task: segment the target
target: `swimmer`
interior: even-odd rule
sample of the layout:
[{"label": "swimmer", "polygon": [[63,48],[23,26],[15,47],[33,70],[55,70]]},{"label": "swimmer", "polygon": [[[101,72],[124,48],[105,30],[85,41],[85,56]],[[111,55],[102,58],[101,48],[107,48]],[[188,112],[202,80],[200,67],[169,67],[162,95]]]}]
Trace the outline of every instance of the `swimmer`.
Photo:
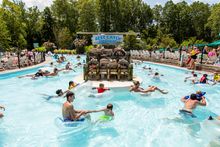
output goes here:
[{"label": "swimmer", "polygon": [[57,76],[60,71],[63,71],[61,70],[63,69],[59,70],[56,68],[55,67],[52,73],[48,73],[44,75],[47,76]]},{"label": "swimmer", "polygon": [[78,84],[72,81],[70,81],[69,84],[68,90],[70,90],[74,88],[80,84]]},{"label": "swimmer", "polygon": [[208,120],[220,120],[220,116],[218,116],[215,118],[214,118],[211,116],[209,116]]},{"label": "swimmer", "polygon": [[[152,77],[154,79],[160,79],[160,76],[165,76],[161,74],[161,75],[157,72],[155,72]],[[152,74],[147,74],[150,75]]]},{"label": "swimmer", "polygon": [[95,87],[91,89],[97,89],[98,94],[99,93],[103,93],[107,90],[111,90],[109,88],[105,88],[103,83],[100,83],[98,88],[95,88]]},{"label": "swimmer", "polygon": [[156,90],[162,93],[162,94],[166,94],[169,92],[164,92],[166,91],[162,90],[155,86],[150,86],[146,89],[141,88],[140,86],[140,82],[138,81],[134,81],[133,83],[135,84],[130,87],[130,93],[131,91],[144,93],[155,92]]},{"label": "swimmer", "polygon": [[54,65],[52,61],[50,64],[50,67],[53,67]]},{"label": "swimmer", "polygon": [[216,82],[220,82],[220,74],[219,74],[216,72],[214,72],[213,77],[213,81]]},{"label": "swimmer", "polygon": [[65,70],[74,70],[69,66],[71,66],[70,62],[68,62],[65,67]]},{"label": "swimmer", "polygon": [[[199,90],[197,91],[196,92],[197,100],[200,101],[202,100],[203,97],[205,100],[205,96],[203,96],[207,93],[206,92],[202,92]],[[189,99],[190,97],[191,96],[186,96],[181,99]]]},{"label": "swimmer", "polygon": [[66,121],[76,121],[84,119],[85,118],[80,118],[84,115],[88,113],[88,111],[86,110],[75,110],[73,105],[72,103],[75,98],[74,93],[72,92],[67,92],[66,96],[67,100],[63,105],[62,110],[63,120]]},{"label": "swimmer", "polygon": [[87,112],[89,113],[98,112],[102,112],[103,111],[105,115],[105,116],[109,116],[114,117],[113,106],[112,104],[108,104],[105,108],[98,110],[92,110]]},{"label": "swimmer", "polygon": [[28,77],[32,77],[30,78],[35,79],[39,77],[43,77],[45,74],[40,68],[37,73],[30,75],[19,76],[18,78]]},{"label": "swimmer", "polygon": [[[4,106],[0,106],[0,110],[1,108],[4,112],[5,111],[5,107]],[[3,113],[0,113],[0,118],[4,117]]]},{"label": "swimmer", "polygon": [[188,82],[186,81],[189,80],[193,83],[191,84],[195,84],[199,83],[199,78],[198,80],[197,74],[193,74],[193,75],[194,76],[185,78],[184,82]]},{"label": "swimmer", "polygon": [[192,115],[193,110],[199,105],[202,106],[206,106],[206,102],[205,97],[201,97],[203,98],[199,101],[197,98],[197,95],[195,94],[191,94],[189,99],[182,98],[181,100],[184,104],[184,108],[180,110],[180,112],[184,112],[188,113]]},{"label": "swimmer", "polygon": [[67,90],[63,92],[62,89],[58,89],[56,92],[56,96],[53,96],[45,94],[40,94],[46,97],[46,100],[50,100],[52,98],[59,98],[65,94],[66,93],[70,91],[68,90]]},{"label": "swimmer", "polygon": [[213,85],[217,84],[215,82],[212,84],[211,84],[207,81],[211,81],[207,78],[209,76],[207,74],[203,74],[203,76],[201,78],[199,83],[204,84],[208,84]]}]

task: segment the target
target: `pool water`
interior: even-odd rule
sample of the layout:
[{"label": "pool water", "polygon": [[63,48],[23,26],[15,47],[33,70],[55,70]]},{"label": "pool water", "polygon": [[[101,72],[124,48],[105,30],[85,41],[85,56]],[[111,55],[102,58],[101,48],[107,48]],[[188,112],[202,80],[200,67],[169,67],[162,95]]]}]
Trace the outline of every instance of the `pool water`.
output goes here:
[{"label": "pool water", "polygon": [[[134,65],[134,75],[143,78],[142,88],[149,85],[153,85],[170,92],[166,95],[156,92],[148,96],[143,96],[136,93],[128,92],[128,88],[123,88],[111,89],[110,93],[104,97],[98,98],[89,98],[88,95],[91,91],[90,83],[80,86],[74,90],[76,97],[74,104],[75,109],[86,109],[90,110],[103,108],[109,103],[113,103],[115,116],[114,120],[107,122],[99,122],[98,119],[103,113],[95,113],[91,114],[91,122],[86,123],[73,127],[64,127],[57,124],[57,118],[61,117],[62,104],[65,102],[65,98],[54,99],[46,100],[42,94],[55,95],[55,90],[60,89],[67,90],[68,82],[78,75],[82,73],[82,67],[76,68],[76,72],[60,73],[58,77],[50,78],[40,78],[36,81],[29,78],[17,78],[16,76],[37,72],[38,68],[32,70],[20,72],[12,75],[0,75],[0,94],[0,103],[6,107],[6,111],[4,113],[5,117],[0,120],[0,146],[45,147],[53,147],[60,146],[64,147],[71,146],[83,147],[87,146],[92,147],[96,146],[129,147],[139,146],[156,147],[163,147],[167,146],[172,147],[201,147],[219,145],[220,123],[213,121],[214,122],[206,121],[209,115],[215,116],[220,113],[219,85],[211,86],[203,86],[193,85],[184,82],[184,78],[188,75],[186,70],[179,69],[150,63],[143,63],[138,65]],[[209,104],[205,107],[198,107],[195,111],[196,118],[180,115],[179,112],[183,105],[179,98],[199,90],[207,92],[206,97]],[[141,68],[146,65],[164,75],[158,80],[152,80],[148,71]],[[67,56],[68,60],[73,64],[77,64],[76,56]],[[64,67],[66,64],[57,65],[58,68]],[[86,58],[82,57],[81,62]]]}]

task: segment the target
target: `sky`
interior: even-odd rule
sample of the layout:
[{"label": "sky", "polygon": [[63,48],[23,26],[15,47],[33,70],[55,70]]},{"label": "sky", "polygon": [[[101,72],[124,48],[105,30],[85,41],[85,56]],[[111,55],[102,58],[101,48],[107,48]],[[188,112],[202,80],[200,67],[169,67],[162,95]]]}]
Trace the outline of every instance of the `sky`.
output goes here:
[{"label": "sky", "polygon": [[[25,1],[26,6],[29,7],[34,6],[38,6],[39,9],[42,10],[47,6],[50,6],[53,0],[23,0],[24,3]],[[152,7],[157,4],[159,4],[163,5],[168,1],[166,0],[143,0]],[[219,2],[220,2],[219,0],[185,0],[186,2],[191,3],[195,1],[199,1],[207,3],[212,4]],[[183,1],[184,0],[173,0],[175,3]],[[2,1],[3,0],[0,0],[0,4]]]}]

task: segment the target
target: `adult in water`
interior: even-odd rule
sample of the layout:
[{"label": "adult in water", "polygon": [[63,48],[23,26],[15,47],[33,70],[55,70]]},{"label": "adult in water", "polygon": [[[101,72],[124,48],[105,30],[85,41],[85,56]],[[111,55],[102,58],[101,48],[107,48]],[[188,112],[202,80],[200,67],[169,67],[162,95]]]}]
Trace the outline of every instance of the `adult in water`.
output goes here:
[{"label": "adult in water", "polygon": [[162,93],[162,94],[166,94],[169,93],[165,91],[158,88],[159,87],[154,86],[150,86],[146,89],[141,88],[140,86],[140,82],[138,81],[134,81],[133,83],[135,84],[130,87],[130,93],[131,91],[145,93],[155,92],[156,90]]},{"label": "adult in water", "polygon": [[182,112],[186,113],[190,115],[193,115],[193,111],[198,105],[202,106],[206,106],[206,101],[204,96],[200,98],[202,99],[199,101],[197,95],[195,94],[191,94],[189,99],[181,98],[181,100],[184,104],[184,108],[179,111]]},{"label": "adult in water", "polygon": [[61,70],[59,70],[56,68],[55,67],[52,73],[48,73],[44,75],[47,76],[57,76],[59,72],[59,71],[63,71]]},{"label": "adult in water", "polygon": [[65,67],[65,70],[73,70],[71,67],[71,66],[70,62],[68,62]]},{"label": "adult in water", "polygon": [[37,72],[34,74],[30,75],[26,75],[18,77],[19,78],[28,77],[32,77],[30,78],[35,79],[39,77],[42,77],[46,74],[41,70],[43,69],[39,69],[38,72]]},{"label": "adult in water", "polygon": [[82,121],[85,119],[83,118],[81,117],[89,112],[86,110],[75,110],[73,105],[72,103],[75,98],[74,93],[72,92],[67,92],[66,96],[67,100],[63,105],[62,110],[63,120],[66,121]]},{"label": "adult in water", "polygon": [[[0,105],[0,109],[4,110],[5,112],[5,107]],[[3,113],[0,112],[0,118],[2,118],[4,116]]]}]

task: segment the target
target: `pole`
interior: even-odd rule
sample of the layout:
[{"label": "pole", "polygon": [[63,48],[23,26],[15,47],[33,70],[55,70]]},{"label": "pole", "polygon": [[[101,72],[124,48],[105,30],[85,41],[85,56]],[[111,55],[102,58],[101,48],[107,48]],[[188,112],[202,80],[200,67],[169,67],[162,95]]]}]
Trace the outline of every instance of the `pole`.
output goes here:
[{"label": "pole", "polygon": [[204,47],[202,50],[202,51],[200,64],[202,64],[204,51]]},{"label": "pole", "polygon": [[180,47],[179,52],[179,61],[181,61],[182,51],[182,47]]},{"label": "pole", "polygon": [[34,60],[34,65],[36,65],[36,56],[35,52],[33,52]]},{"label": "pole", "polygon": [[21,68],[20,61],[20,53],[19,52],[17,53],[18,59],[18,64],[19,70]]}]

